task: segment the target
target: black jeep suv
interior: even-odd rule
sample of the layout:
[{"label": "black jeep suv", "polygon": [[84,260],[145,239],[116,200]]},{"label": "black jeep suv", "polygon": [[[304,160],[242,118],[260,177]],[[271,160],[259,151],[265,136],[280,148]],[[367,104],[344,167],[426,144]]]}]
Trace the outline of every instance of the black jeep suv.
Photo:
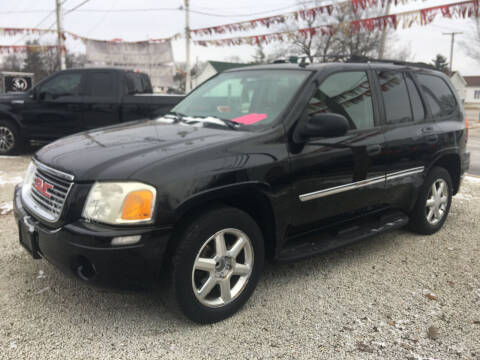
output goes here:
[{"label": "black jeep suv", "polygon": [[168,274],[170,289],[180,308],[191,319],[203,324],[218,321],[235,313],[249,298],[258,282],[265,260],[290,261],[309,256],[404,225],[422,234],[434,234],[446,221],[453,195],[458,192],[463,174],[469,165],[469,155],[466,151],[467,133],[462,106],[447,77],[439,72],[411,66],[379,63],[333,63],[304,66],[285,64],[247,67],[219,74],[193,91],[167,115],[153,120],[139,121],[77,134],[54,142],[36,153],[28,169],[23,185],[16,189],[14,202],[21,243],[35,259],[43,257],[66,272],[91,283],[109,283],[120,279],[122,283],[155,282],[163,274]]}]

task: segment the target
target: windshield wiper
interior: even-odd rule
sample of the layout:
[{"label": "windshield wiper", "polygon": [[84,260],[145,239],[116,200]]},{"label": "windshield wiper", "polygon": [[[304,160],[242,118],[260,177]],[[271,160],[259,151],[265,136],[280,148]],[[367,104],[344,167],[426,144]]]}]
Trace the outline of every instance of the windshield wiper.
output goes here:
[{"label": "windshield wiper", "polygon": [[208,124],[221,125],[219,121],[225,125],[229,128],[234,130],[238,130],[241,125],[241,124],[228,119],[221,118],[214,116],[208,115],[210,116],[199,116],[191,117],[191,119],[186,118],[188,119],[183,118],[180,120],[187,122],[187,123],[191,122],[210,123]]},{"label": "windshield wiper", "polygon": [[174,117],[176,122],[181,121],[183,120],[186,115],[178,112],[172,111],[171,111],[166,114],[163,116],[167,116],[170,115]]}]

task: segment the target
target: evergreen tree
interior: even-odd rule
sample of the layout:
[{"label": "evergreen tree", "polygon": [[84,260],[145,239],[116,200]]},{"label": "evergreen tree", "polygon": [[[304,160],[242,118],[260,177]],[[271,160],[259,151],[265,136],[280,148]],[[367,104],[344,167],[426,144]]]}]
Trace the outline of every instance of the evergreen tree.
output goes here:
[{"label": "evergreen tree", "polygon": [[435,68],[447,74],[449,73],[449,65],[447,61],[446,57],[440,54],[437,54],[435,59],[432,60],[432,64],[433,64]]}]

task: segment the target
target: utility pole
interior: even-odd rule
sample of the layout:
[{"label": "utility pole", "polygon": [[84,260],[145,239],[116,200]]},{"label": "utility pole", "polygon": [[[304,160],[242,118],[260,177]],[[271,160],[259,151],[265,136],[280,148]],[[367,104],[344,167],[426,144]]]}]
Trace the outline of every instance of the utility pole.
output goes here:
[{"label": "utility pole", "polygon": [[186,37],[185,35],[186,41],[186,75],[185,92],[188,93],[191,89],[191,85],[190,62],[190,45],[191,35],[190,30],[189,7],[189,0],[184,0],[185,8],[185,27]]},{"label": "utility pole", "polygon": [[[385,27],[382,32],[379,45],[378,53],[378,57],[379,59],[383,59],[386,41],[387,33],[387,27]],[[389,15],[391,4],[392,1],[388,0],[387,1],[385,15]]]},{"label": "utility pole", "polygon": [[451,32],[449,33],[442,33],[442,35],[449,35],[451,36],[451,40],[450,57],[450,62],[449,67],[450,73],[452,72],[453,64],[453,55],[455,36],[457,34],[463,34],[463,32]]},{"label": "utility pole", "polygon": [[57,50],[58,58],[60,66],[60,70],[64,70],[66,67],[66,62],[64,48],[63,34],[62,19],[63,21],[61,5],[61,0],[56,0],[56,13],[57,35]]}]

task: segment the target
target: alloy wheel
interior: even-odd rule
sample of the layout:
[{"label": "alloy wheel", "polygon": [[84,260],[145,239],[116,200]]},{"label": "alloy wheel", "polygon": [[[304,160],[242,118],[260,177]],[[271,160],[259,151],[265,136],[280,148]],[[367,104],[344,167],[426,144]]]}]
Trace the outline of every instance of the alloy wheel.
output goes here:
[{"label": "alloy wheel", "polygon": [[254,262],[254,253],[252,244],[250,238],[243,232],[237,229],[230,228],[218,231],[205,242],[198,253],[193,266],[192,275],[192,286],[196,297],[201,304],[205,306],[214,308],[223,306],[235,300],[242,292],[245,288],[252,273]]},{"label": "alloy wheel", "polygon": [[0,151],[5,152],[7,152],[13,148],[15,143],[15,138],[13,133],[8,127],[2,126],[0,128]]},{"label": "alloy wheel", "polygon": [[448,185],[446,181],[442,179],[436,179],[433,183],[429,191],[426,203],[425,213],[426,217],[428,223],[432,225],[436,225],[442,220],[445,215],[448,204],[449,198],[449,192]]}]

